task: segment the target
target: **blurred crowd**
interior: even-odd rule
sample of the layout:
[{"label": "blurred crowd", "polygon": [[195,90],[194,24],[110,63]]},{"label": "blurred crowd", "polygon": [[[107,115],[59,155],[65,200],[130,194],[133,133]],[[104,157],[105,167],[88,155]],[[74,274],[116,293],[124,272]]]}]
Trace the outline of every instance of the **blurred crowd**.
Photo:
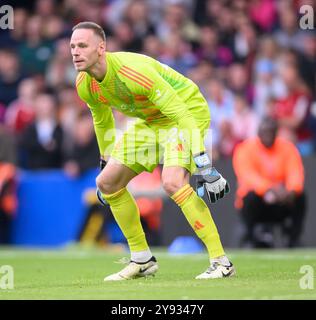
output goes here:
[{"label": "blurred crowd", "polygon": [[[69,175],[76,176],[89,168],[98,166],[98,150],[89,113],[78,97],[75,88],[76,72],[73,67],[69,47],[69,39],[72,27],[80,21],[93,21],[103,26],[107,36],[107,51],[131,51],[143,53],[167,64],[196,82],[207,99],[211,112],[212,137],[207,141],[208,147],[212,147],[212,158],[231,157],[237,143],[256,134],[260,119],[268,115],[278,121],[280,135],[294,142],[303,156],[315,153],[316,139],[316,43],[315,30],[302,30],[299,26],[299,9],[301,5],[308,4],[315,8],[315,1],[285,0],[159,0],[38,0],[32,1],[10,1],[14,7],[14,29],[0,30],[0,117],[1,135],[9,133],[14,138],[13,151],[5,153],[23,169],[64,168]],[[124,127],[125,118],[115,114],[118,128]],[[6,156],[0,155],[2,162]]]}]

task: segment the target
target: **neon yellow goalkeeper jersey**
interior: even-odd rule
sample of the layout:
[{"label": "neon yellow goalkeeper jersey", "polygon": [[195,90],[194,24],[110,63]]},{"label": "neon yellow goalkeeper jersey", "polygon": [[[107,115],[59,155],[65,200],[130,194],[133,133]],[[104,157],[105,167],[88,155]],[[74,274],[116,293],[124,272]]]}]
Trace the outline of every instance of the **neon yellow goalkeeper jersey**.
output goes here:
[{"label": "neon yellow goalkeeper jersey", "polygon": [[[161,125],[165,124],[169,122],[176,123],[180,129],[198,129],[196,114],[200,114],[200,118],[209,119],[209,112],[206,101],[201,94],[196,84],[171,68],[145,55],[127,52],[116,52],[114,53],[106,52],[106,63],[107,69],[105,77],[101,82],[98,81],[85,72],[80,72],[77,77],[76,81],[76,85],[79,97],[88,105],[92,114],[97,138],[100,150],[100,154],[103,155],[109,143],[104,138],[107,130],[114,128],[114,120],[112,112],[112,107],[128,116],[140,118],[150,124]],[[204,145],[199,145],[192,147],[192,154],[198,153],[205,150]],[[194,110],[185,102],[195,97],[201,102],[194,105]]]}]

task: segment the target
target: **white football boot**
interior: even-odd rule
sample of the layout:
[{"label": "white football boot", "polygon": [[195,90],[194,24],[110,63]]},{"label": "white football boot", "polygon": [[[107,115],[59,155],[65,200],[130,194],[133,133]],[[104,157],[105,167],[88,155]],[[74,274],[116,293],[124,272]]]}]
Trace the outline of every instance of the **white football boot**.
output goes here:
[{"label": "white football boot", "polygon": [[158,270],[158,264],[156,258],[153,256],[151,259],[144,263],[137,263],[133,261],[130,261],[128,265],[120,271],[117,273],[108,276],[104,278],[104,281],[116,281],[129,280],[141,277],[153,276]]},{"label": "white football boot", "polygon": [[214,279],[219,278],[230,277],[236,274],[236,271],[232,263],[230,261],[230,265],[225,266],[219,262],[216,261],[211,263],[210,267],[203,273],[195,277],[197,278],[194,279]]}]

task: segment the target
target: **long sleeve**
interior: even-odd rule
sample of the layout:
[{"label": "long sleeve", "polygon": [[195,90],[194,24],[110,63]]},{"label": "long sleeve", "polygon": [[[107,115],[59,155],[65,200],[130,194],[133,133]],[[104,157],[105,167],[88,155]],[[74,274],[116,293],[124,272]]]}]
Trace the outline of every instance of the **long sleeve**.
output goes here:
[{"label": "long sleeve", "polygon": [[91,83],[87,80],[88,76],[85,72],[80,72],[77,77],[76,82],[76,86],[78,95],[82,101],[86,103],[90,110],[93,120],[94,128],[101,156],[106,156],[110,155],[114,145],[115,141],[115,123],[112,111],[110,107],[104,103],[99,100],[99,102],[91,93]]},{"label": "long sleeve", "polygon": [[92,115],[94,126],[96,136],[101,156],[106,156],[110,155],[113,149],[115,141],[115,123],[112,111],[110,107],[100,104],[92,105],[91,102],[88,106]]}]

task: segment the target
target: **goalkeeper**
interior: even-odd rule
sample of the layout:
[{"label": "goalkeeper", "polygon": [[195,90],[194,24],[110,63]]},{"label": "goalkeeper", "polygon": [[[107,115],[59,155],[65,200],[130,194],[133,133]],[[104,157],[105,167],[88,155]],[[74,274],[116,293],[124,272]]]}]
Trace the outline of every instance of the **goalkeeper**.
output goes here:
[{"label": "goalkeeper", "polygon": [[[152,172],[159,163],[161,155],[163,159],[162,183],[166,192],[181,209],[189,223],[206,247],[210,258],[210,267],[195,279],[206,279],[226,277],[236,274],[234,267],[225,254],[215,225],[207,205],[201,198],[205,192],[211,202],[215,202],[229,191],[228,183],[212,166],[205,149],[203,140],[210,123],[210,116],[207,103],[196,85],[191,81],[169,67],[147,56],[135,53],[121,52],[114,53],[106,52],[106,41],[103,29],[93,22],[81,22],[73,28],[70,45],[74,65],[78,73],[76,84],[79,97],[88,105],[92,115],[101,158],[102,170],[96,180],[98,197],[103,204],[109,204],[114,217],[127,240],[131,255],[130,263],[122,270],[106,277],[104,281],[126,280],[154,274],[158,269],[158,264],[149,247],[140,220],[139,210],[134,199],[126,187],[128,182],[143,171]],[[112,107],[128,116],[139,118],[132,124],[115,145],[115,128]],[[192,173],[198,173],[197,194],[188,182]]]}]

